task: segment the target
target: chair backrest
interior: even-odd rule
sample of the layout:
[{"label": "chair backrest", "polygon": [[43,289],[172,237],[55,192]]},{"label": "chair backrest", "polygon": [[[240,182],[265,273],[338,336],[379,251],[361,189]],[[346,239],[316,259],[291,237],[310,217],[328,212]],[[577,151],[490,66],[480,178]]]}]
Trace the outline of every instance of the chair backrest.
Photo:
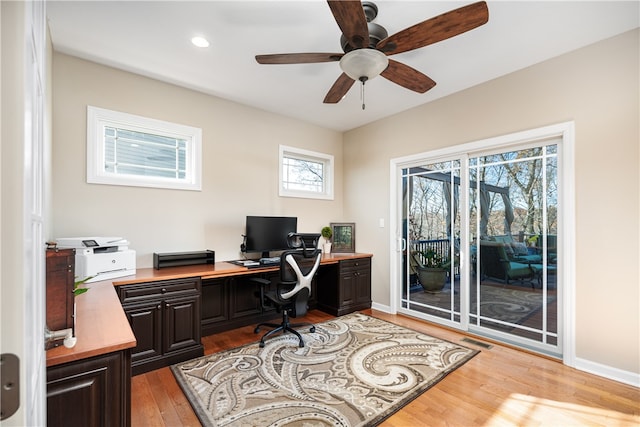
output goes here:
[{"label": "chair backrest", "polygon": [[483,274],[493,277],[506,277],[509,269],[509,263],[503,243],[481,241],[480,249],[479,256],[480,254],[481,270]]},{"label": "chair backrest", "polygon": [[289,299],[305,287],[311,293],[311,282],[318,269],[322,255],[321,250],[317,249],[310,249],[292,250],[286,251],[281,254],[280,274],[280,281],[285,284],[290,283],[296,285],[290,290],[282,293],[280,297],[284,299]]}]

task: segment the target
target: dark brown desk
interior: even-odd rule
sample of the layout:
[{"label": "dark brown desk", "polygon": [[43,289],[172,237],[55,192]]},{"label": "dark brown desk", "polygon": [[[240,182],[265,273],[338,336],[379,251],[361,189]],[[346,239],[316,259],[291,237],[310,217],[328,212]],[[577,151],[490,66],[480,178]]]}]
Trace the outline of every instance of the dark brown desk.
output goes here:
[{"label": "dark brown desk", "polygon": [[[77,345],[70,350],[62,346],[47,351],[47,388],[50,425],[80,426],[89,425],[130,425],[130,376],[202,355],[201,336],[253,324],[280,316],[274,310],[262,312],[260,301],[256,297],[257,285],[248,279],[257,275],[271,279],[278,274],[278,267],[255,268],[251,269],[225,262],[219,262],[213,265],[175,267],[158,270],[150,268],[138,269],[135,275],[88,284],[89,292],[77,297]],[[324,254],[313,285],[310,306],[338,316],[371,307],[371,254]],[[86,403],[78,407],[78,398],[86,399]]]},{"label": "dark brown desk", "polygon": [[[274,309],[264,311],[258,297],[259,287],[251,278],[260,277],[275,282],[279,274],[279,266],[249,268],[226,262],[218,262],[213,265],[174,267],[163,269],[138,269],[136,275],[115,279],[114,284],[125,312],[138,342],[132,353],[132,369],[134,375],[202,355],[201,337],[270,320],[279,316]],[[310,309],[317,308],[336,316],[371,307],[371,254],[324,254],[319,269],[313,282],[309,305]]]}]

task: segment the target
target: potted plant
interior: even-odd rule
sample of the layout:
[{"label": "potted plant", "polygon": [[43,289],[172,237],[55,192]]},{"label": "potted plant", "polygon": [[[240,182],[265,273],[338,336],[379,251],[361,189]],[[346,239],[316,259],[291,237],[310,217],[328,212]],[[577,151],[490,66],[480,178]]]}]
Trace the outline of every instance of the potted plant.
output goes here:
[{"label": "potted plant", "polygon": [[74,282],[74,287],[73,292],[75,297],[76,296],[81,295],[89,290],[89,288],[84,287],[80,287],[80,285],[84,285],[87,281],[91,280],[94,276],[90,276],[80,280]]},{"label": "potted plant", "polygon": [[323,245],[323,252],[326,253],[330,253],[331,251],[331,245],[332,231],[331,227],[327,226],[326,226],[321,229],[321,236],[323,237],[325,241]]},{"label": "potted plant", "polygon": [[85,287],[79,287],[84,284],[95,276],[90,276],[81,280],[77,280],[74,282],[73,295],[74,293],[73,312],[73,321],[71,331],[71,335],[66,337],[64,341],[65,347],[70,348],[74,347],[76,343],[75,329],[76,327],[76,306],[75,297],[81,295],[90,289]]},{"label": "potted plant", "polygon": [[449,270],[450,264],[449,260],[442,256],[432,249],[425,250],[424,252],[414,252],[414,259],[416,262],[416,274],[417,272],[419,282],[426,292],[434,292],[442,290],[445,284]]}]

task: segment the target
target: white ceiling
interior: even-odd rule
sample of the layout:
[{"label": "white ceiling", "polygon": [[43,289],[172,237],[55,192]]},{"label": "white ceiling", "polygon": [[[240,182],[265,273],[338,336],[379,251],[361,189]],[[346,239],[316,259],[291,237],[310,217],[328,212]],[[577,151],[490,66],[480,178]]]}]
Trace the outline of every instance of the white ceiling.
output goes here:
[{"label": "white ceiling", "polygon": [[[345,131],[397,113],[632,29],[639,26],[640,2],[552,1],[488,1],[489,23],[464,34],[414,51],[391,56],[430,76],[438,85],[424,94],[414,93],[380,77],[367,82],[365,89],[366,110],[362,110],[360,84],[355,84],[339,104],[323,104],[324,97],[341,72],[338,62],[297,65],[260,65],[254,60],[255,54],[313,52],[340,52],[340,32],[325,0],[271,1],[64,1],[53,0],[47,3],[49,23],[54,50],[69,54],[336,130]],[[443,1],[374,1],[380,10],[375,22],[385,27],[390,35],[419,22],[473,2]],[[197,48],[189,42],[194,35],[204,35],[212,44],[207,48]]]}]

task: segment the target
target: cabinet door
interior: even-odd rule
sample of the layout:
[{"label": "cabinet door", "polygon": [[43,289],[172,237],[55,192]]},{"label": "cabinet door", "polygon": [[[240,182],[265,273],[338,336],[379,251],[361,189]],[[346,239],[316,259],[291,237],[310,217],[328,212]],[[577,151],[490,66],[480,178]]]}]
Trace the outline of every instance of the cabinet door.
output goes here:
[{"label": "cabinet door", "polygon": [[125,426],[130,425],[130,391],[129,360],[126,352],[116,352],[94,358],[47,368],[47,425],[51,427],[62,426],[60,427]]},{"label": "cabinet door", "polygon": [[166,353],[186,348],[200,345],[201,341],[201,330],[200,296],[196,294],[188,297],[166,299],[164,303],[164,352]]},{"label": "cabinet door", "polygon": [[355,271],[355,294],[356,292],[355,300],[356,304],[371,304],[371,276],[370,263],[368,263],[362,267]]},{"label": "cabinet door", "polygon": [[204,333],[206,336],[208,328],[214,327],[215,325],[228,319],[228,314],[229,310],[227,297],[228,291],[228,279],[223,278],[219,279],[208,279],[202,281],[201,318],[201,325]]},{"label": "cabinet door", "polygon": [[162,305],[160,300],[123,307],[137,341],[137,345],[132,351],[132,363],[143,360],[161,356],[163,352],[162,343]]},{"label": "cabinet door", "polygon": [[370,304],[370,297],[371,293],[370,288],[371,264],[369,259],[355,259],[341,262],[340,277],[340,301],[343,306],[353,305],[359,307],[363,304]]},{"label": "cabinet door", "polygon": [[339,305],[342,307],[349,306],[354,304],[356,299],[356,278],[354,270],[347,270],[349,271],[342,272],[339,279],[340,284],[339,287]]},{"label": "cabinet door", "polygon": [[249,277],[232,278],[232,283],[230,287],[230,319],[237,319],[245,317],[255,318],[262,313],[261,303],[259,299],[260,285],[257,284],[251,281]]}]

